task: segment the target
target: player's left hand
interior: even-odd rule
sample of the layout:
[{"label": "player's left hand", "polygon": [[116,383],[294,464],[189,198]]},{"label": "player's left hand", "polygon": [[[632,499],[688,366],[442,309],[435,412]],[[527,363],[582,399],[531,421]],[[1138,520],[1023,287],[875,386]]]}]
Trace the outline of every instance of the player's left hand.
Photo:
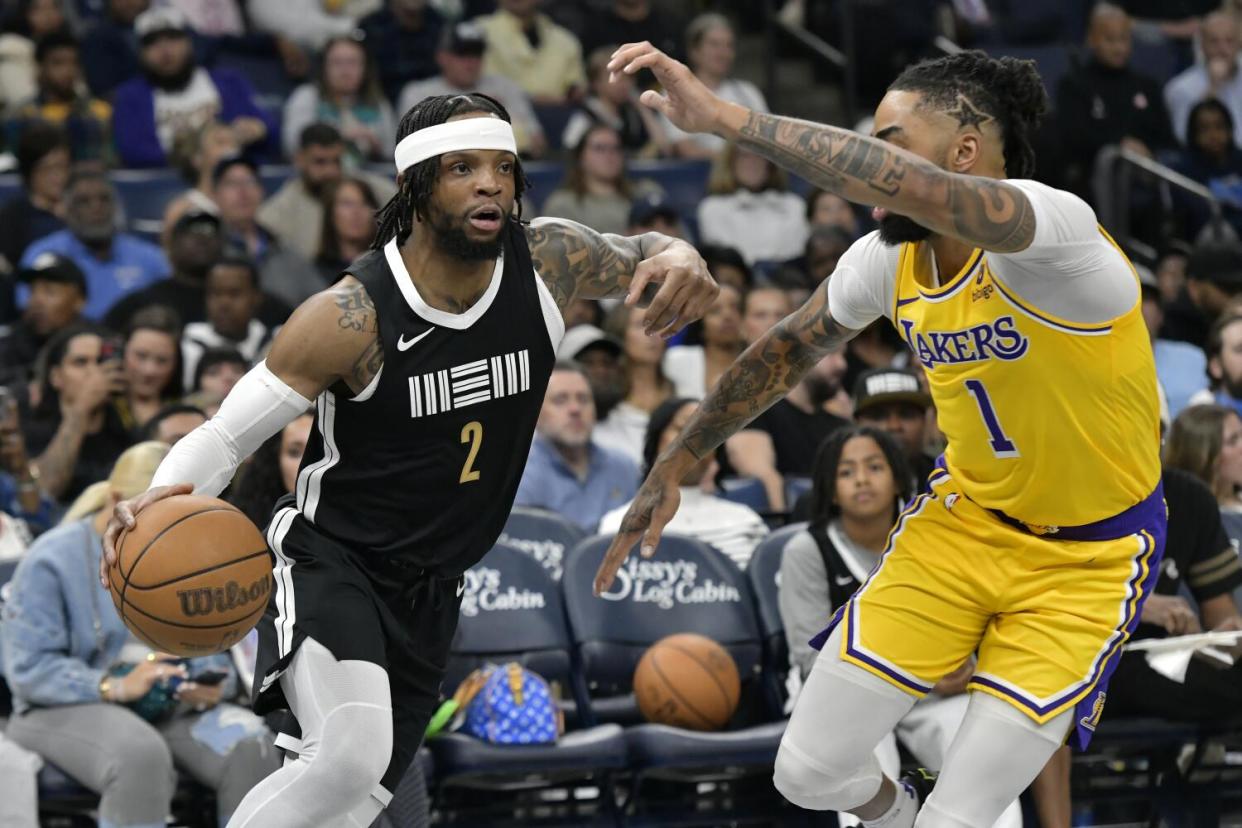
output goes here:
[{"label": "player's left hand", "polygon": [[719,292],[719,287],[712,278],[703,259],[690,244],[676,244],[663,251],[639,263],[633,275],[625,301],[627,305],[634,306],[640,301],[648,285],[660,285],[649,304],[645,316],[645,330],[648,335],[659,335],[667,339],[689,323],[701,318],[714,301]]},{"label": "player's left hand", "polygon": [[653,556],[663,530],[676,513],[680,503],[678,482],[657,474],[658,469],[653,469],[635,497],[622,521],[619,532],[614,538],[597,571],[594,583],[594,595],[599,596],[608,591],[612,584],[616,574],[634,546],[641,539],[641,554],[645,559]]}]

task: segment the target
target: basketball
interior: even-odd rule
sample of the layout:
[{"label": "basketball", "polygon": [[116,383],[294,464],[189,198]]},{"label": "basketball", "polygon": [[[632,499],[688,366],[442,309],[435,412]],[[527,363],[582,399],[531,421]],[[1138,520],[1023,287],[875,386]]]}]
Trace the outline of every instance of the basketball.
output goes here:
[{"label": "basketball", "polygon": [[186,657],[197,657],[222,652],[242,639],[259,622],[270,595],[272,566],[264,536],[240,510],[220,499],[194,495],[179,495],[155,502],[137,514],[135,527],[121,532],[116,542],[117,562],[107,571],[112,601],[125,624],[141,640],[156,650]]},{"label": "basketball", "polygon": [[658,641],[645,652],[635,672],[633,686],[640,709],[647,721],[701,731],[721,730],[728,722],[739,704],[740,680],[736,665],[731,655],[718,643],[702,635],[686,633],[669,636]]}]

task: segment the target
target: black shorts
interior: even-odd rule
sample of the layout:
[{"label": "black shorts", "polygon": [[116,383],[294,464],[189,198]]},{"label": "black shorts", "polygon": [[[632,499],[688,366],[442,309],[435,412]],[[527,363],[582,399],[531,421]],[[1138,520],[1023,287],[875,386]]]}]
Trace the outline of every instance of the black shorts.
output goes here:
[{"label": "black shorts", "polygon": [[427,723],[439,704],[441,685],[457,623],[463,584],[462,577],[443,578],[425,570],[405,567],[385,558],[371,559],[322,534],[293,507],[276,510],[266,535],[276,557],[274,587],[267,610],[258,625],[259,643],[254,685],[254,710],[261,715],[289,708],[278,677],[287,669],[297,648],[306,637],[314,638],[339,660],[363,660],[379,665],[388,673],[393,709],[393,756],[381,784],[392,793],[421,743]]}]

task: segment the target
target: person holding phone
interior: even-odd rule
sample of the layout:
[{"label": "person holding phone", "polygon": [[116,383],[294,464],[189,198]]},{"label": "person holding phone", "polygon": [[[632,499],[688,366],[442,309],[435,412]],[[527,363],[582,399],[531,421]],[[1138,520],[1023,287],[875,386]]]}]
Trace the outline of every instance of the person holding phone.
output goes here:
[{"label": "person holding phone", "polygon": [[56,503],[41,489],[37,467],[30,460],[22,431],[17,399],[7,387],[0,387],[0,481],[0,553],[0,559],[11,556],[11,550],[25,547],[31,538],[50,528]]},{"label": "person holding phone", "polygon": [[237,695],[237,675],[227,654],[184,660],[147,650],[132,638],[94,579],[102,553],[102,532],[110,515],[112,498],[128,497],[144,490],[169,446],[143,441],[123,453],[107,479],[88,488],[71,507],[61,524],[38,539],[18,566],[0,630],[4,660],[3,673],[13,691],[14,711],[5,736],[52,763],[101,796],[99,823],[110,826],[163,826],[176,784],[174,765],[216,792],[221,826],[252,786],[280,766],[271,735],[259,717],[227,701]]},{"label": "person holding phone", "polygon": [[120,346],[109,330],[84,323],[67,328],[50,339],[39,357],[39,378],[31,393],[28,411],[22,411],[22,427],[28,450],[33,454],[41,488],[52,497],[67,503],[89,485],[105,478],[119,454],[134,442],[134,436],[125,426],[111,401],[125,389],[120,357]]}]

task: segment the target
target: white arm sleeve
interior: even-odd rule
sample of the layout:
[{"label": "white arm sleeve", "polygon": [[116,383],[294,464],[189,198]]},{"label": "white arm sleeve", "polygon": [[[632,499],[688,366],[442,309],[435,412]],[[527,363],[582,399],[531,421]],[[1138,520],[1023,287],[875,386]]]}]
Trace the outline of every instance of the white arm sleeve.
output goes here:
[{"label": "white arm sleeve", "polygon": [[892,315],[899,246],[887,245],[880,240],[878,231],[873,231],[854,242],[842,256],[828,282],[828,309],[834,320],[844,327],[854,330],[861,330],[879,317]]},{"label": "white arm sleeve", "polygon": [[151,488],[182,483],[192,483],[196,494],[216,496],[228,485],[241,462],[269,438],[306,411],[312,404],[268,369],[265,360],[252,368],[233,388],[214,417],[177,442],[161,463],[152,480]]},{"label": "white arm sleeve", "polygon": [[1125,258],[1100,231],[1097,218],[1091,207],[1079,197],[1035,181],[1010,179],[1006,182],[1021,190],[1031,203],[1035,219],[1035,233],[1031,244],[1022,251],[1007,254],[989,253],[987,259],[990,268],[1006,287],[1037,308],[1072,322],[1091,324],[1107,321],[1127,312],[1138,301],[1139,289],[1137,278]]}]

